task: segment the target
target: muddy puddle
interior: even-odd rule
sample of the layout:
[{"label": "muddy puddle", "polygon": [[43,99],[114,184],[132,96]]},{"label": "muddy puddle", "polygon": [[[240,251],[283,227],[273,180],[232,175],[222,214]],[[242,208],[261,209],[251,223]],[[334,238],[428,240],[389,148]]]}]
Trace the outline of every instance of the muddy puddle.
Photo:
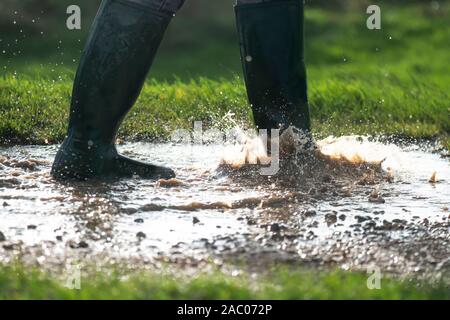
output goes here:
[{"label": "muddy puddle", "polygon": [[355,136],[320,141],[320,155],[291,155],[281,165],[281,173],[274,177],[261,176],[255,166],[245,165],[240,167],[221,165],[230,146],[128,143],[119,147],[121,152],[134,158],[170,166],[178,173],[177,180],[156,182],[133,179],[111,182],[98,182],[62,184],[55,181],[49,175],[52,160],[58,146],[27,146],[0,148],[0,262],[8,263],[17,260],[50,268],[74,261],[101,263],[125,262],[128,266],[155,267],[171,265],[183,267],[202,267],[228,265],[243,266],[258,270],[279,262],[311,266],[337,266],[345,269],[360,270],[376,267],[385,272],[400,275],[413,275],[436,278],[448,278],[450,271],[450,214],[448,210],[450,195],[450,169],[448,157],[433,152],[429,146],[383,144]]}]

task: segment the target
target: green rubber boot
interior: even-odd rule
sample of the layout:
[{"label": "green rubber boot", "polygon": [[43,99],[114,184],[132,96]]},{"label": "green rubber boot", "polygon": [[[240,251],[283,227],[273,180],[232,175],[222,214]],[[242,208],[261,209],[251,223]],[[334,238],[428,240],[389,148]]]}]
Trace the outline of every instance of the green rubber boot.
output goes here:
[{"label": "green rubber boot", "polygon": [[307,95],[307,85],[306,70],[304,62],[303,27],[303,0],[275,0],[259,3],[244,3],[238,0],[235,10],[241,50],[241,56],[248,96],[252,108],[256,126],[260,129],[278,129],[282,131],[292,125],[306,134],[310,132],[310,119]]},{"label": "green rubber boot", "polygon": [[69,127],[67,136],[55,158],[52,170],[53,177],[64,180],[69,179],[85,180],[90,179],[140,177],[150,179],[171,178],[176,175],[171,169],[152,165],[129,159],[118,154],[115,145],[116,136],[121,122],[138,97],[163,36],[172,16],[171,12],[162,12],[149,5],[145,5],[146,1],[126,0],[103,0],[92,27],[75,79],[71,105]]}]

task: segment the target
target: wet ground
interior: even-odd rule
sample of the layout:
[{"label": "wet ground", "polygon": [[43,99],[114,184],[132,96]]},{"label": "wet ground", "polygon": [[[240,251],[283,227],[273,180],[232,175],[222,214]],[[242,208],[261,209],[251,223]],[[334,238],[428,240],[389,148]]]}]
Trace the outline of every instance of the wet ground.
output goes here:
[{"label": "wet ground", "polygon": [[255,166],[248,165],[238,168],[219,165],[229,147],[215,146],[194,146],[163,144],[126,144],[119,147],[123,154],[158,164],[170,165],[178,174],[177,180],[156,182],[134,179],[112,182],[92,182],[64,184],[54,181],[49,174],[52,159],[58,146],[27,146],[0,148],[0,262],[8,263],[16,260],[49,268],[79,261],[86,263],[125,263],[129,266],[154,268],[164,266],[204,268],[225,265],[245,266],[255,270],[265,269],[268,265],[279,262],[309,266],[337,266],[345,269],[360,270],[375,267],[392,274],[436,278],[448,277],[450,273],[450,214],[448,210],[450,195],[450,169],[448,157],[432,152],[432,147],[410,145],[401,147],[348,137],[343,139],[322,141],[320,153],[290,156],[282,164],[281,173],[275,177],[262,177]]}]

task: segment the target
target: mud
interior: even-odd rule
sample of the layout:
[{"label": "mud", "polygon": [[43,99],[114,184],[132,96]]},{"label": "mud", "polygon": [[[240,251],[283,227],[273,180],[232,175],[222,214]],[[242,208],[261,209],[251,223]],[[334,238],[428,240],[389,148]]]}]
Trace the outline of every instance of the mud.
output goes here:
[{"label": "mud", "polygon": [[159,268],[168,267],[202,270],[219,266],[225,268],[232,266],[257,271],[265,270],[270,265],[280,263],[313,267],[338,267],[350,270],[364,270],[375,267],[386,273],[435,279],[450,279],[450,218],[448,209],[450,196],[450,172],[448,159],[436,153],[428,146],[383,144],[358,137],[345,137],[338,139],[329,138],[320,142],[318,150],[305,153],[290,150],[284,154],[279,174],[269,177],[260,175],[258,166],[242,163],[238,166],[224,163],[224,153],[229,152],[229,147],[213,145],[195,146],[160,144],[125,144],[120,148],[123,153],[150,162],[172,166],[178,174],[178,178],[167,181],[147,181],[136,179],[110,182],[59,183],[50,178],[49,171],[58,146],[36,146],[0,148],[0,262],[9,263],[20,260],[24,263],[50,269],[60,268],[72,263],[95,265],[123,264],[130,268]]}]

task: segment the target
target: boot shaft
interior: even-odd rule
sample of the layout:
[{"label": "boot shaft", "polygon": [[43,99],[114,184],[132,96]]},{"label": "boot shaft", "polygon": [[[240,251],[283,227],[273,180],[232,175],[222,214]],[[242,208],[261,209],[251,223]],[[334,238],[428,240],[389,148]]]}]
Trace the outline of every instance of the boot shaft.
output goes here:
[{"label": "boot shaft", "polygon": [[93,24],[80,63],[74,84],[72,98],[69,128],[69,135],[74,134],[77,140],[92,141],[98,141],[109,144],[114,142],[119,125],[138,97],[162,39],[165,31],[172,17],[172,13],[156,10],[154,5],[144,5],[136,0],[104,0],[101,5]]},{"label": "boot shaft", "polygon": [[293,125],[302,130],[306,131],[310,129],[306,71],[304,60],[303,2],[298,0],[275,0],[259,3],[238,3],[235,7],[237,26],[239,35],[241,56],[248,96],[253,109],[254,117],[257,126],[262,129],[286,128]]}]

